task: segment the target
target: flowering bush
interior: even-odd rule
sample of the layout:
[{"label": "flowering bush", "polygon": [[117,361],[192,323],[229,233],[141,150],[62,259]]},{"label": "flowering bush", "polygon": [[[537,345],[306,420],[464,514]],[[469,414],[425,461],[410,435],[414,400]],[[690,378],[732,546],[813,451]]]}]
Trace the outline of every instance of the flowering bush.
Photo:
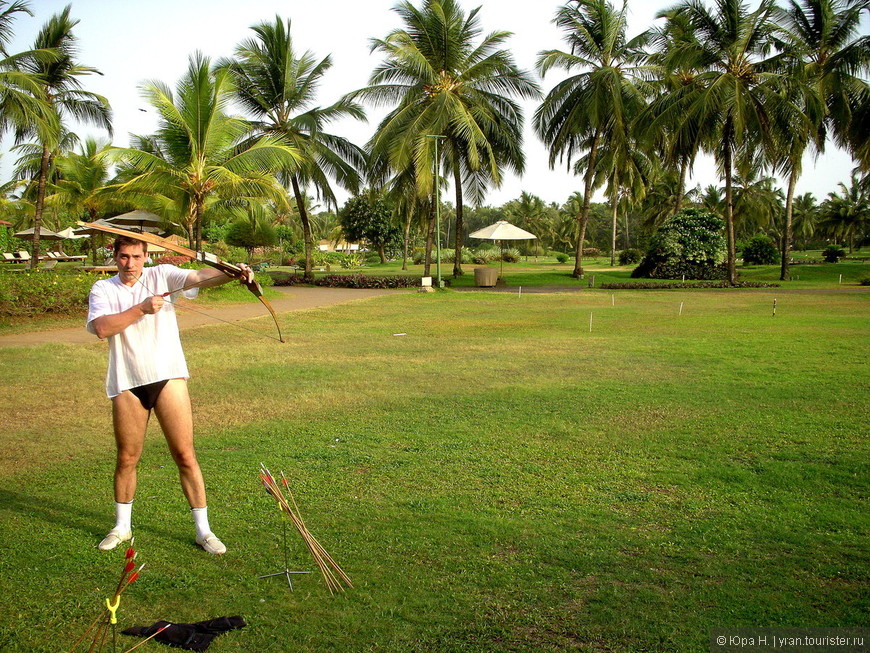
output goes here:
[{"label": "flowering bush", "polygon": [[86,310],[88,295],[93,284],[99,278],[89,274],[54,271],[39,270],[30,272],[0,273],[0,315],[11,317],[26,317],[45,314],[66,315],[82,314]]}]

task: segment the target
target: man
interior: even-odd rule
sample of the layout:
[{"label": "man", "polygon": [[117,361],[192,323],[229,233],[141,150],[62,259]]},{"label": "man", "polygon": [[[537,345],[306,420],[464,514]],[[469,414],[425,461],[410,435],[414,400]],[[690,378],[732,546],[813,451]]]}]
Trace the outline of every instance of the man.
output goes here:
[{"label": "man", "polygon": [[[100,550],[109,550],[132,538],[131,515],[137,479],[137,467],[143,448],[146,429],[152,409],[156,415],[179,473],[183,491],[191,508],[196,531],[195,542],[210,554],[223,554],[227,549],[209,527],[204,481],[196,456],[193,441],[192,413],[186,380],[189,376],[181,344],[173,305],[163,294],[184,292],[187,297],[195,297],[199,288],[220,285],[233,279],[217,269],[184,270],[168,264],[145,268],[148,243],[120,235],[114,243],[114,259],[118,269],[117,276],[95,282],[89,297],[88,331],[109,342],[109,359],[105,390],[112,401],[114,434],[117,448],[114,488],[116,523],[99,545]],[[245,280],[250,281],[254,273],[242,263]]]}]

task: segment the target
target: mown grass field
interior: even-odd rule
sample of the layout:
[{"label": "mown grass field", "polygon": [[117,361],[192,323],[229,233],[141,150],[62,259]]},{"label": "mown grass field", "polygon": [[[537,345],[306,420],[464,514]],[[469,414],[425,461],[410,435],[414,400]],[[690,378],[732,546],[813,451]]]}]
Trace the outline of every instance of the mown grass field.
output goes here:
[{"label": "mown grass field", "polygon": [[[122,598],[119,627],[242,614],[250,626],[214,640],[212,651],[706,651],[709,629],[724,626],[865,626],[870,602],[868,416],[870,294],[855,286],[847,290],[633,291],[550,294],[408,293],[283,316],[286,346],[224,325],[185,331],[200,458],[210,494],[212,525],[230,549],[218,560],[194,547],[191,520],[159,429],[151,425],[141,468],[133,523],[144,574]],[[113,454],[109,407],[101,388],[106,365],[104,344],[2,349],[0,453],[0,651],[65,651],[97,613],[121,572],[123,552],[100,553],[94,546],[112,524],[111,481]],[[280,514],[256,480],[259,462],[287,474],[309,528],[352,578],[355,588],[332,598],[317,575],[296,577],[292,593],[283,580],[256,577],[282,568]],[[290,533],[290,568],[315,569],[297,536]],[[150,642],[139,650],[165,650]]]}]

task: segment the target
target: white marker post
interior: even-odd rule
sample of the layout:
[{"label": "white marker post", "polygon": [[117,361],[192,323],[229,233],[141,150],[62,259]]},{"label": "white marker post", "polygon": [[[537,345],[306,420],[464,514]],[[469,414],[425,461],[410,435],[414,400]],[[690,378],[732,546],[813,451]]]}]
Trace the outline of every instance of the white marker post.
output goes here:
[{"label": "white marker post", "polygon": [[682,314],[684,302],[682,302],[680,303],[679,312],[680,317]]},{"label": "white marker post", "polygon": [[589,330],[590,334],[592,332],[593,320],[593,314],[594,313],[590,312],[589,325]]}]

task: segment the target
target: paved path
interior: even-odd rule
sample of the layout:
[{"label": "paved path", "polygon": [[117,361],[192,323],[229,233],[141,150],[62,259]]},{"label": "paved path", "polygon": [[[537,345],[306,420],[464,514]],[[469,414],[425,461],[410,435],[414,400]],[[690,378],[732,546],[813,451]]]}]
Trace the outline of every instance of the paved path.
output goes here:
[{"label": "paved path", "polygon": [[[354,289],[307,287],[273,287],[286,296],[269,301],[277,314],[338,304],[401,291],[380,289]],[[271,316],[259,301],[225,306],[204,306],[194,301],[189,304],[199,312],[185,311],[181,302],[177,310],[179,325],[182,330],[204,325],[221,324],[210,316],[231,322],[266,316],[271,324]],[[55,343],[72,344],[86,344],[96,342],[96,337],[88,333],[83,325],[79,327],[24,333],[0,336],[0,347],[27,346]],[[270,328],[275,331],[273,323]]]}]

